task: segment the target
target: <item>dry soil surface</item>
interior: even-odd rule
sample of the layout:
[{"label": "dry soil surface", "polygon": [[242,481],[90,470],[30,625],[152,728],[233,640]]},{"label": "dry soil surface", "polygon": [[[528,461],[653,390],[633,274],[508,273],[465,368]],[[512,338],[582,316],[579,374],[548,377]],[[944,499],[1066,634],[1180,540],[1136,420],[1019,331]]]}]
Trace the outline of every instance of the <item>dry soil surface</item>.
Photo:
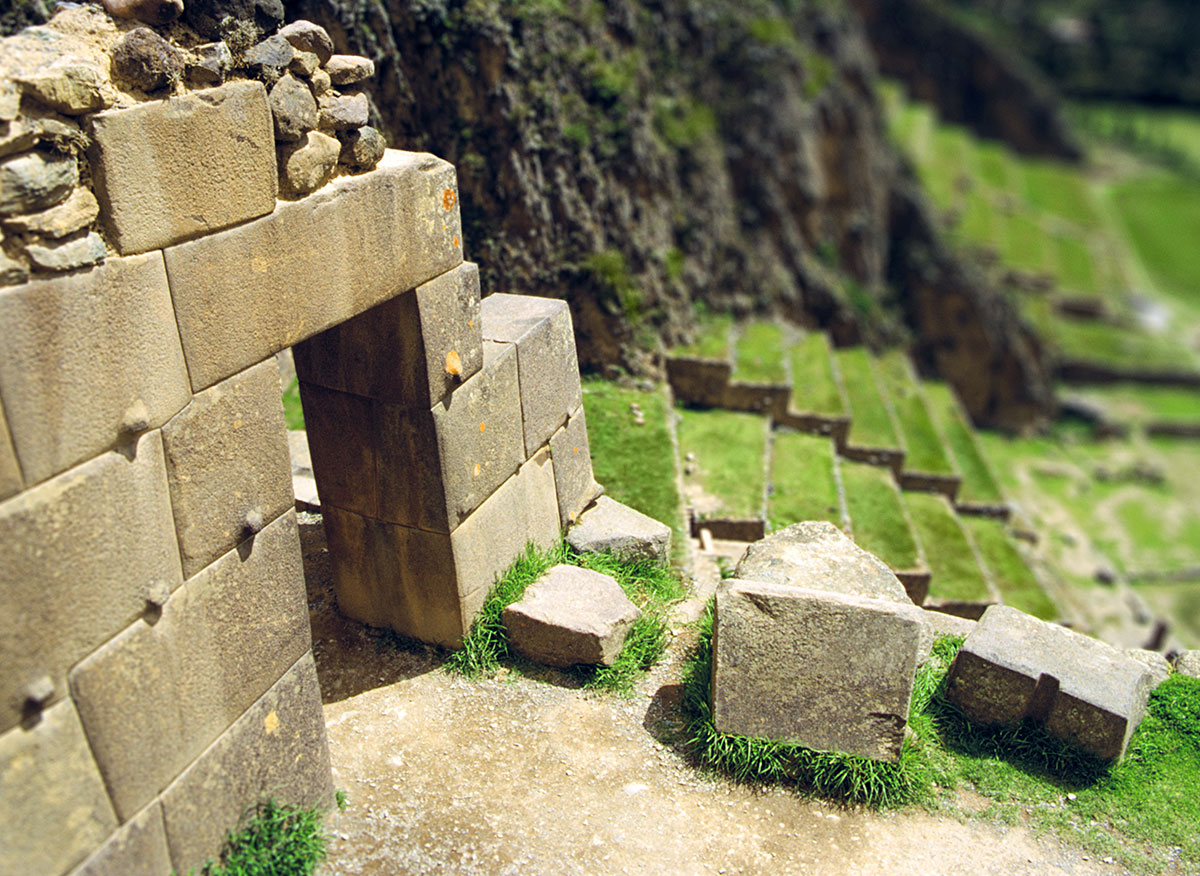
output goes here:
[{"label": "dry soil surface", "polygon": [[912,811],[884,814],[807,799],[781,788],[756,789],[703,774],[690,763],[678,743],[679,659],[687,633],[681,632],[669,659],[640,684],[635,697],[623,698],[578,690],[570,677],[549,671],[504,672],[484,681],[463,680],[443,672],[437,651],[408,646],[336,614],[319,518],[307,516],[302,528],[316,653],[337,787],[345,791],[350,805],[327,821],[333,836],[323,876],[338,874],[555,874],[886,874],[890,876],[945,874],[1115,874],[1123,871],[1051,838],[1032,836],[1030,831]]}]

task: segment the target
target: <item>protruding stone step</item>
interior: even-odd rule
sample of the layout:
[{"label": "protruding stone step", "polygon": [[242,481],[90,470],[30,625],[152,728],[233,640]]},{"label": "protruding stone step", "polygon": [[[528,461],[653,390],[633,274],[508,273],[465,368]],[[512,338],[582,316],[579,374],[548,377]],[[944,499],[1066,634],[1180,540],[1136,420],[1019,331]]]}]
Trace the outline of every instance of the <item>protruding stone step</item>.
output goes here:
[{"label": "protruding stone step", "polygon": [[915,604],[922,605],[930,586],[930,572],[926,565],[926,559],[889,470],[856,462],[841,461],[839,465],[851,530],[855,542],[884,561],[898,577]]},{"label": "protruding stone step", "polygon": [[508,632],[510,646],[521,655],[537,663],[564,668],[582,664],[612,665],[621,651],[628,632],[641,613],[628,598],[614,578],[597,572],[561,563],[552,568],[528,587],[520,600],[504,610],[502,620]]},{"label": "protruding stone step", "polygon": [[730,410],[764,413],[776,418],[786,413],[789,406],[791,387],[787,377],[785,330],[776,322],[749,322],[739,329],[734,346],[733,370],[721,401],[721,407]]},{"label": "protruding stone step", "polygon": [[793,344],[789,351],[789,361],[793,391],[789,407],[783,416],[777,417],[778,424],[799,430],[833,437],[839,445],[844,445],[850,425],[843,389],[833,362],[833,354],[827,335],[812,331]]},{"label": "protruding stone step", "polygon": [[836,350],[836,360],[846,394],[848,412],[851,418],[849,431],[844,445],[839,449],[843,456],[853,460],[890,468],[898,475],[903,468],[906,450],[896,426],[887,396],[876,375],[869,351],[861,347]]},{"label": "protruding stone step", "polygon": [[732,317],[722,314],[702,321],[694,343],[673,350],[666,362],[667,378],[676,400],[682,403],[719,407],[732,372],[731,347]]},{"label": "protruding stone step", "polygon": [[763,537],[765,525],[765,465],[770,426],[769,418],[749,413],[714,410],[679,409],[678,439],[684,462],[684,486],[686,499],[692,511],[694,537],[698,535],[701,528],[708,528],[714,538],[750,541]]},{"label": "protruding stone step", "polygon": [[903,498],[910,520],[923,549],[931,574],[931,579],[926,604],[930,607],[972,619],[978,618],[991,605],[998,601],[985,570],[981,565],[973,544],[948,501],[941,495],[905,492]]},{"label": "protruding stone step", "polygon": [[1109,762],[1120,758],[1145,711],[1150,689],[1150,669],[1112,646],[1057,625],[1041,621],[1008,606],[993,606],[986,611],[975,630],[968,636],[948,675],[947,698],[971,720],[983,724],[1008,724],[1029,718],[1041,724],[1048,733],[1072,744],[1093,757]]},{"label": "protruding stone step", "polygon": [[903,467],[898,477],[900,486],[904,489],[941,493],[952,500],[957,493],[962,480],[943,446],[943,440],[933,422],[906,353],[900,350],[894,350],[877,358],[875,363],[882,387],[890,399],[899,433],[907,451]]},{"label": "protruding stone step", "polygon": [[582,553],[610,552],[626,561],[649,559],[666,564],[670,557],[671,529],[666,525],[606,496],[602,496],[579,517],[576,524],[567,531],[567,542],[576,551]]}]

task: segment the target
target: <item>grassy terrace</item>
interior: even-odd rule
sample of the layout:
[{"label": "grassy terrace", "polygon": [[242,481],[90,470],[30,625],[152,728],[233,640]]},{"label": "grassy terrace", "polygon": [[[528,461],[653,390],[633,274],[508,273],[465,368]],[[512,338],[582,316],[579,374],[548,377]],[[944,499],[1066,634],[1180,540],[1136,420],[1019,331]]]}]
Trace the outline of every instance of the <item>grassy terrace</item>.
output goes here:
[{"label": "grassy terrace", "polygon": [[702,314],[698,321],[698,329],[694,341],[690,344],[675,348],[673,352],[675,356],[727,360],[730,355],[730,336],[733,324],[732,316],[725,314]]},{"label": "grassy terrace", "polygon": [[1026,161],[1022,163],[1025,193],[1029,201],[1041,210],[1065,220],[1082,229],[1095,229],[1101,226],[1101,220],[1084,178],[1075,168],[1059,163],[1040,161]]},{"label": "grassy terrace", "polygon": [[912,570],[920,566],[920,552],[912,530],[905,516],[899,493],[888,469],[842,460],[840,467],[847,507],[855,542],[861,547],[877,556],[894,569],[900,571]]},{"label": "grassy terrace", "polygon": [[923,396],[913,376],[907,355],[901,351],[893,351],[876,359],[877,372],[890,399],[907,449],[905,469],[928,474],[951,475],[956,473],[944,449],[942,439],[931,419]]},{"label": "grassy terrace", "polygon": [[[647,392],[596,379],[584,379],[583,394],[595,480],[605,486],[607,495],[671,526],[677,558],[686,543],[682,506],[676,474],[676,459],[668,427],[669,412],[662,391]],[[640,405],[645,415],[645,426],[635,426],[629,405],[635,403]]]},{"label": "grassy terrace", "polygon": [[1111,417],[1119,422],[1144,423],[1152,421],[1174,423],[1200,423],[1200,390],[1191,390],[1179,388],[1117,384],[1105,386],[1088,387],[1078,390],[1074,394],[1102,408]]},{"label": "grassy terrace", "polygon": [[959,521],[971,535],[1004,603],[1042,619],[1053,620],[1058,616],[1057,608],[1047,595],[1007,532],[1003,522],[989,518],[960,516]]},{"label": "grassy terrace", "polygon": [[684,477],[689,493],[698,492],[703,497],[690,496],[701,517],[759,518],[763,513],[764,475],[764,458],[766,450],[766,419],[760,415],[719,410],[679,409],[678,437],[681,454],[695,454],[695,473]]},{"label": "grassy terrace", "polygon": [[845,413],[843,398],[832,369],[832,354],[827,336],[819,332],[811,332],[789,348],[793,390],[791,404],[794,410],[828,416],[839,416]]},{"label": "grassy terrace", "polygon": [[869,352],[864,347],[837,350],[835,354],[845,390],[852,422],[849,435],[849,442],[857,446],[879,448],[900,448],[901,444],[877,381]]},{"label": "grassy terrace", "polygon": [[773,490],[768,501],[768,522],[774,530],[797,522],[811,520],[825,520],[840,527],[843,522],[835,475],[835,451],[831,438],[780,430],[775,433],[773,446],[771,475]]},{"label": "grassy terrace", "polygon": [[1161,288],[1195,310],[1200,310],[1200,248],[1194,244],[1200,237],[1200,185],[1170,173],[1132,178],[1113,187],[1112,196],[1126,234],[1154,280]]},{"label": "grassy terrace", "polygon": [[914,528],[925,550],[926,560],[932,574],[929,596],[932,601],[987,602],[991,597],[987,582],[957,516],[944,497],[932,494],[905,492],[903,498]]},{"label": "grassy terrace", "polygon": [[753,322],[745,325],[735,343],[733,379],[752,383],[783,384],[787,381],[785,361],[786,345],[783,328],[779,325],[767,322]]},{"label": "grassy terrace", "polygon": [[963,479],[958,496],[960,501],[981,504],[1001,504],[1004,498],[996,481],[976,442],[974,434],[964,420],[963,415],[952,390],[945,383],[934,381],[924,381],[922,386],[932,418],[946,440],[946,445]]}]

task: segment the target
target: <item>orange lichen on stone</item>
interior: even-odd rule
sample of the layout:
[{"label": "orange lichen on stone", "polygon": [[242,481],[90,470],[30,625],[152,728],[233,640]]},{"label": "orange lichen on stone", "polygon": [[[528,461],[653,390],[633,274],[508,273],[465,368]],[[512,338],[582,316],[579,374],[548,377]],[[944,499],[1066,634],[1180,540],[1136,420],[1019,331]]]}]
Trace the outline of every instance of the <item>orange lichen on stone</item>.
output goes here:
[{"label": "orange lichen on stone", "polygon": [[455,350],[451,350],[446,354],[445,365],[445,371],[449,374],[455,376],[461,376],[462,372],[462,365],[460,356]]},{"label": "orange lichen on stone", "polygon": [[448,211],[452,209],[456,202],[456,194],[453,189],[448,188],[444,190],[443,199],[443,203],[444,209]]}]

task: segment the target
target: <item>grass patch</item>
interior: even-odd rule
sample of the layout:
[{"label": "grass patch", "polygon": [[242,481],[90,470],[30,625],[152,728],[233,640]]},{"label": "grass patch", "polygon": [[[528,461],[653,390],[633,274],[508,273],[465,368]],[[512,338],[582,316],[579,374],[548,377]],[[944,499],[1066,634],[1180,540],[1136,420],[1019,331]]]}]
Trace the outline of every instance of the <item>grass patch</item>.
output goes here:
[{"label": "grass patch", "polygon": [[768,521],[772,529],[778,529],[797,522],[809,520],[824,520],[840,527],[843,522],[834,471],[835,462],[833,441],[829,438],[789,431],[776,431],[772,459],[772,478],[773,490],[768,501]]},{"label": "grass patch", "polygon": [[923,396],[913,376],[907,356],[904,352],[896,350],[877,358],[876,363],[878,375],[892,403],[907,451],[905,462],[905,470],[930,474],[951,475],[956,473],[944,449],[942,439],[932,421]]},{"label": "grass patch", "polygon": [[1145,266],[1161,289],[1188,303],[1192,308],[1200,308],[1200,285],[1195,281],[1200,275],[1200,249],[1194,243],[1200,239],[1200,185],[1175,175],[1161,174],[1132,179],[1115,185],[1112,190],[1112,197],[1125,231]]},{"label": "grass patch", "polygon": [[931,494],[907,492],[903,494],[905,505],[925,552],[926,561],[932,574],[929,597],[933,600],[979,603],[988,602],[991,598],[986,579],[957,516],[943,496]]},{"label": "grass patch", "polygon": [[326,857],[326,837],[322,829],[323,813],[319,808],[307,808],[276,804],[272,799],[253,810],[247,826],[229,836],[218,860],[209,862],[199,870],[199,876],[309,876]]},{"label": "grass patch", "polygon": [[730,356],[730,335],[734,319],[728,314],[713,314],[706,311],[697,312],[697,332],[692,343],[675,348],[673,354],[677,356],[707,359],[728,360]]},{"label": "grass patch", "polygon": [[1013,185],[1015,161],[1006,148],[998,143],[983,141],[977,141],[974,146],[979,178],[992,188],[1004,191],[1010,190]]},{"label": "grass patch", "polygon": [[1016,269],[1036,274],[1046,273],[1048,268],[1046,242],[1046,233],[1038,221],[1024,212],[1007,214],[998,213],[1001,229],[1000,251],[1005,263]]},{"label": "grass patch", "polygon": [[1127,384],[1078,388],[1073,393],[1099,406],[1110,416],[1119,421],[1134,423],[1144,423],[1152,421],[1178,423],[1200,423],[1200,390]]},{"label": "grass patch", "polygon": [[827,336],[820,332],[810,332],[800,341],[792,345],[789,351],[793,386],[791,405],[797,411],[828,416],[841,416],[845,411],[842,394],[834,376],[832,365],[832,354]]},{"label": "grass patch", "polygon": [[1117,366],[1151,368],[1194,370],[1196,366],[1196,356],[1184,346],[1167,338],[1153,335],[1136,328],[1119,326],[1104,322],[1053,317],[1044,328],[1061,352],[1073,358]]},{"label": "grass patch", "polygon": [[290,430],[301,430],[305,428],[304,416],[298,386],[298,378],[294,377],[283,394],[282,399],[285,416],[286,428]]},{"label": "grass patch", "polygon": [[965,420],[953,391],[947,384],[935,381],[923,381],[922,387],[931,417],[946,441],[946,446],[963,479],[959,494],[960,501],[984,504],[998,504],[1003,502],[1003,496],[992,472],[975,440],[973,432]]},{"label": "grass patch", "polygon": [[905,516],[899,493],[888,469],[842,460],[840,467],[847,507],[855,542],[864,549],[876,555],[895,570],[904,571],[917,568],[920,563],[920,553],[912,530]]},{"label": "grass patch", "polygon": [[1005,604],[1045,620],[1054,620],[1059,615],[1056,606],[1046,593],[1008,534],[1002,521],[987,518],[961,516],[959,521],[968,530],[980,553]]},{"label": "grass patch", "polygon": [[782,327],[777,324],[766,322],[751,322],[744,326],[736,343],[733,377],[738,380],[755,383],[782,384],[786,382],[784,333]]},{"label": "grass patch", "polygon": [[746,518],[759,518],[763,512],[764,472],[766,441],[766,418],[755,414],[717,410],[679,409],[678,438],[681,452],[695,454],[695,472],[685,480],[720,505],[709,513],[699,506],[702,517],[728,516]]},{"label": "grass patch", "polygon": [[968,243],[995,249],[995,227],[1003,220],[988,199],[977,190],[973,190],[966,192],[962,213],[955,233]]},{"label": "grass patch", "polygon": [[852,418],[848,442],[857,446],[879,448],[899,448],[901,445],[872,366],[870,353],[862,347],[836,350],[837,363],[847,395],[849,411]]},{"label": "grass patch", "polygon": [[1099,287],[1093,267],[1093,257],[1086,243],[1078,238],[1067,236],[1056,236],[1053,240],[1058,268],[1057,277],[1060,285],[1066,288],[1082,292],[1095,294],[1099,292]]},{"label": "grass patch", "polygon": [[1019,163],[1022,168],[1026,195],[1029,201],[1041,210],[1066,220],[1083,229],[1096,229],[1100,224],[1100,218],[1087,187],[1085,177],[1074,168],[1051,162],[1025,160]]}]

